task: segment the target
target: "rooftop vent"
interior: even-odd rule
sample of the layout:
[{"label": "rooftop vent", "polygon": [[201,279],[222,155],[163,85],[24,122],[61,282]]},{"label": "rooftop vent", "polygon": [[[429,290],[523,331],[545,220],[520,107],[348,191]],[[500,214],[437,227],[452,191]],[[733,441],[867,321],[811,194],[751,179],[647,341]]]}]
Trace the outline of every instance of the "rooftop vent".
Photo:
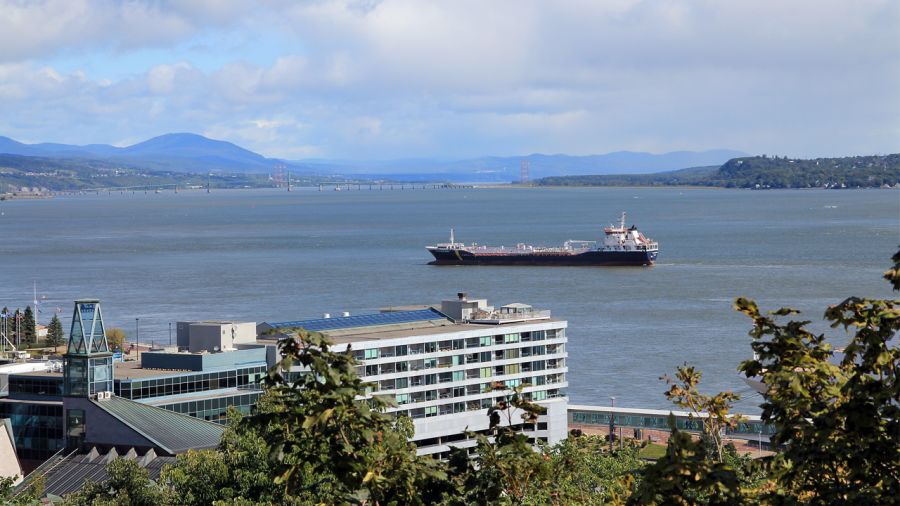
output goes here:
[{"label": "rooftop vent", "polygon": [[466,301],[467,297],[467,293],[465,292],[458,292],[457,295],[460,301]]}]

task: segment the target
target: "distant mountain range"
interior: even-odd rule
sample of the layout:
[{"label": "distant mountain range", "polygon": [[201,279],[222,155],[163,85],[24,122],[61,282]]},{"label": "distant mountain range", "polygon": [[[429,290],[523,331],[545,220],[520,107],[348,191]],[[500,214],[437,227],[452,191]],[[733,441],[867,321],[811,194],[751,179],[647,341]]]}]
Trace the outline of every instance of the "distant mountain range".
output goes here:
[{"label": "distant mountain range", "polygon": [[21,143],[7,137],[0,136],[0,153],[49,158],[64,158],[93,159],[115,162],[159,170],[172,170],[180,172],[195,173],[211,171],[263,173],[271,171],[277,160],[272,160],[228,142],[209,139],[199,135],[187,133],[174,133],[160,136],[123,148],[103,144],[73,145],[51,143],[29,144]]},{"label": "distant mountain range", "polygon": [[599,155],[580,156],[531,154],[527,156],[486,157],[458,160],[408,159],[385,161],[362,161],[313,159],[290,161],[266,157],[229,142],[214,140],[192,133],[170,133],[125,148],[102,144],[72,145],[52,143],[25,144],[0,135],[0,153],[60,160],[69,159],[102,161],[106,163],[120,163],[129,167],[189,173],[221,172],[266,174],[272,172],[275,164],[283,164],[298,174],[345,175],[361,178],[408,180],[486,181],[508,182],[519,178],[522,159],[529,161],[531,179],[552,176],[599,174],[628,174],[649,173],[700,166],[721,165],[730,159],[747,155],[741,152],[730,150],[715,150],[699,152],[680,151],[663,154],[655,154],[623,151]]}]

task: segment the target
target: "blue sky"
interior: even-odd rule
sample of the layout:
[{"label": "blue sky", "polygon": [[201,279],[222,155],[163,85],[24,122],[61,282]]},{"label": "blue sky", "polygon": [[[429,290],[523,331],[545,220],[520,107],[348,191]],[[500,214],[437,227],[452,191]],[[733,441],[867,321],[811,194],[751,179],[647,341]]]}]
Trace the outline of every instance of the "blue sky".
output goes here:
[{"label": "blue sky", "polygon": [[900,152],[900,1],[886,0],[719,1],[715,0],[427,1],[415,0],[265,0],[257,2],[230,0],[161,1],[0,0],[0,134],[26,142],[105,143],[125,145],[168,132],[194,132],[236,143],[268,156],[288,158],[386,159],[416,157],[462,158],[471,156],[546,153],[589,154],[623,150],[658,152],[726,148],[803,157]]}]

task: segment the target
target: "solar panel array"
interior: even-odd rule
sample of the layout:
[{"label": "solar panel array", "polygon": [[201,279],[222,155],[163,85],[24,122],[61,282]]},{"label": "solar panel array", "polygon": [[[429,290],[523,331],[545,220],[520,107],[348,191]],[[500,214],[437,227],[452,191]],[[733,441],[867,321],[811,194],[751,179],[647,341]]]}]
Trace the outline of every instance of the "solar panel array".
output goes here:
[{"label": "solar panel array", "polygon": [[322,331],[362,327],[387,325],[441,319],[447,319],[445,315],[433,309],[390,312],[373,314],[303,320],[273,323],[269,324],[274,328],[289,328],[300,327],[312,331]]}]

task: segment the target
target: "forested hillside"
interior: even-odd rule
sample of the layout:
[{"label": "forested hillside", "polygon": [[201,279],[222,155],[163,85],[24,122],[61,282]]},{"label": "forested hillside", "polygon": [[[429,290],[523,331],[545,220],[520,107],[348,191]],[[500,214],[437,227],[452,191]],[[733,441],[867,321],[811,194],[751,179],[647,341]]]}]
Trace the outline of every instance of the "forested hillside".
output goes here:
[{"label": "forested hillside", "polygon": [[900,153],[881,156],[862,156],[838,158],[792,159],[785,157],[770,157],[762,156],[731,159],[723,165],[712,178],[711,182],[718,186],[749,188],[799,188],[822,187],[834,188],[838,187],[879,187],[886,184],[893,186],[900,183]]},{"label": "forested hillside", "polygon": [[868,188],[900,185],[900,154],[834,158],[800,159],[781,157],[758,156],[737,158],[730,160],[717,169],[705,167],[651,174],[621,175],[566,176],[543,178],[536,183],[543,186],[655,186],[678,185],[725,187],[730,188]]}]

